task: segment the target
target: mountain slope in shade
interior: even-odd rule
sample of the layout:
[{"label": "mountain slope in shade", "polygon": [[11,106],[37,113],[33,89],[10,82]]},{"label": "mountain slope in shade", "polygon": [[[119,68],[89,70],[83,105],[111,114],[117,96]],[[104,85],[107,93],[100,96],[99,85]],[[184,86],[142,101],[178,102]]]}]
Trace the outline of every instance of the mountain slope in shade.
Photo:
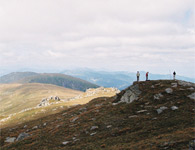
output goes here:
[{"label": "mountain slope in shade", "polygon": [[84,91],[89,88],[97,88],[98,86],[87,81],[74,77],[68,75],[53,73],[42,73],[44,74],[29,72],[16,72],[18,73],[13,73],[6,75],[2,76],[0,79],[0,83],[38,83],[51,84],[64,87],[67,88],[83,91]]},{"label": "mountain slope in shade", "polygon": [[[2,133],[0,138],[2,150],[23,149],[43,149],[62,150],[70,149],[79,150],[91,149],[95,150],[104,149],[110,150],[129,149],[143,150],[164,149],[181,150],[189,148],[189,142],[195,139],[194,133],[195,129],[194,124],[194,117],[195,111],[194,107],[195,93],[195,85],[192,83],[180,81],[164,80],[159,80],[157,81],[144,81],[139,83],[135,83],[115,96],[110,98],[104,97],[97,98],[84,105],[79,105],[61,112],[57,114],[48,116],[28,123],[2,129]],[[5,142],[8,137],[11,138],[17,137],[22,133],[28,133],[27,137],[21,140],[10,143]]]},{"label": "mountain slope in shade", "polygon": [[38,75],[38,73],[30,72],[15,72],[8,74],[0,77],[0,83],[17,83],[18,81],[23,79],[27,77],[30,77]]}]

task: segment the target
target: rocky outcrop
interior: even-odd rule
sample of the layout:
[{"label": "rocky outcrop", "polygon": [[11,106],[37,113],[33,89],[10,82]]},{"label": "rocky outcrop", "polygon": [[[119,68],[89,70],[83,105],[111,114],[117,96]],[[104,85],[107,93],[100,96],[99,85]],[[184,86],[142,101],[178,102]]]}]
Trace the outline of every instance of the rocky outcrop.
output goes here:
[{"label": "rocky outcrop", "polygon": [[36,106],[39,107],[48,106],[52,104],[54,103],[50,101],[53,100],[55,101],[55,103],[61,100],[60,99],[58,96],[50,96],[52,97],[42,99],[42,101],[40,102],[41,103]]},{"label": "rocky outcrop", "polygon": [[24,133],[20,133],[16,140],[16,141],[23,140],[25,138],[31,136],[27,133],[23,132]]},{"label": "rocky outcrop", "polygon": [[187,97],[189,97],[191,99],[195,100],[195,92],[191,94]]},{"label": "rocky outcrop", "polygon": [[91,88],[87,89],[85,93],[81,95],[79,95],[68,100],[73,100],[85,98],[94,96],[103,94],[108,93],[115,93],[116,94],[120,92],[121,91],[116,88],[108,88],[101,87],[97,88],[93,89],[95,88]]},{"label": "rocky outcrop", "polygon": [[7,137],[5,141],[7,143],[11,143],[15,141],[16,139],[16,137]]},{"label": "rocky outcrop", "polygon": [[[135,85],[133,85],[129,87],[120,93],[122,93],[122,96],[120,95],[117,96],[116,99],[120,99],[121,100],[116,102],[119,103],[123,102],[128,103],[132,103],[135,99],[136,101],[141,93],[141,91],[139,89],[139,85],[137,84]],[[117,101],[115,101],[113,101],[115,102]]]},{"label": "rocky outcrop", "polygon": [[184,86],[188,86],[195,87],[195,84],[193,83],[180,80],[178,82],[179,85]]}]

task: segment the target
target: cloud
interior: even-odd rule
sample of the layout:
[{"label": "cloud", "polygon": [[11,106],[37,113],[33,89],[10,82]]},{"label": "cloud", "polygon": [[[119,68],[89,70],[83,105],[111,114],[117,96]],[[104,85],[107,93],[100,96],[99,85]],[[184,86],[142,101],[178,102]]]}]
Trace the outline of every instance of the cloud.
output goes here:
[{"label": "cloud", "polygon": [[136,1],[126,0],[74,0],[70,1],[66,0],[46,0],[30,0],[26,1],[22,0],[10,0],[8,1],[0,1],[0,50],[1,54],[0,58],[1,66],[12,67],[16,65],[20,68],[25,67],[36,67],[34,66],[51,67],[64,69],[67,67],[82,67],[101,68],[115,70],[126,70],[130,71],[145,70],[150,70],[157,73],[164,73],[168,68],[180,70],[185,75],[189,75],[190,71],[195,74],[193,70],[195,62],[194,50],[195,46],[194,39],[195,41],[194,22],[195,16],[193,0],[165,0],[161,1],[151,0],[140,0]]}]

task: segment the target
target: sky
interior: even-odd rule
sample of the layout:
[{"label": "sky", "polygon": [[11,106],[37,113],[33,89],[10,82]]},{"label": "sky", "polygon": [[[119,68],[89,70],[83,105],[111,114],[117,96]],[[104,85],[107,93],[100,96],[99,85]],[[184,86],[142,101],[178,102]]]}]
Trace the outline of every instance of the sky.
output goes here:
[{"label": "sky", "polygon": [[30,68],[48,70],[57,70],[80,68],[89,68],[110,71],[126,71],[135,72],[138,70],[142,70],[160,74],[167,74],[175,70],[177,74],[195,78],[195,1],[193,0],[0,0],[0,69],[19,70],[23,68]]}]

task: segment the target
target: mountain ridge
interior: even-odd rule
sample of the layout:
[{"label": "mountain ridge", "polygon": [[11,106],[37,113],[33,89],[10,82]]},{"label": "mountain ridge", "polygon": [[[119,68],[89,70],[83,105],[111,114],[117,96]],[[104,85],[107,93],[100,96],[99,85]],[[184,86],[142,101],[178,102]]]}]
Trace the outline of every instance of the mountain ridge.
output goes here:
[{"label": "mountain ridge", "polygon": [[58,73],[43,73],[25,72],[15,72],[2,76],[0,79],[0,83],[36,83],[53,84],[59,86],[63,86],[63,87],[72,89],[77,90],[84,91],[89,88],[95,88],[99,87],[99,86],[79,78],[70,76],[71,75],[66,75]]}]

